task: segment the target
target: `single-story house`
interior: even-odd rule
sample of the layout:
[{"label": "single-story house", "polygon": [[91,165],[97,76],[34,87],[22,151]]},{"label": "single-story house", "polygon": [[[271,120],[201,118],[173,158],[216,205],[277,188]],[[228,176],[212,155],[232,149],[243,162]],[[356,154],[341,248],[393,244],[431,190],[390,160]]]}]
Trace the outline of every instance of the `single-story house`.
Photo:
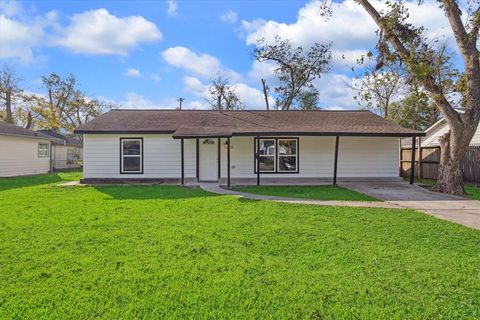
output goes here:
[{"label": "single-story house", "polygon": [[51,151],[51,139],[40,133],[0,121],[0,177],[6,177],[26,175],[44,174],[51,171],[51,163],[50,159]]},{"label": "single-story house", "polygon": [[399,179],[399,150],[400,138],[423,136],[422,132],[401,127],[368,111],[231,111],[169,110],[112,110],[81,126],[75,133],[83,135],[84,156],[83,181],[87,183],[124,182],[135,181],[180,183],[202,181],[218,181],[228,185],[232,184],[280,182],[287,183],[330,181],[336,183],[337,179]]},{"label": "single-story house", "polygon": [[52,146],[51,150],[52,154],[52,162],[53,170],[60,170],[67,169],[80,168],[82,160],[83,154],[83,142],[79,139],[73,138],[52,130],[38,130],[40,134],[50,137],[52,140]]}]

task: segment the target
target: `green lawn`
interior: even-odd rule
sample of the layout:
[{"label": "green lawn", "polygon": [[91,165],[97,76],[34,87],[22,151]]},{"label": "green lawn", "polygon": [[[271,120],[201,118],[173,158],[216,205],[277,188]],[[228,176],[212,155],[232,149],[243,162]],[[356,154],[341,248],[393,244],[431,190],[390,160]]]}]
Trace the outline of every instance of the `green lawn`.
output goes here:
[{"label": "green lawn", "polygon": [[354,201],[379,201],[378,199],[345,188],[325,185],[326,186],[244,186],[235,188],[236,191],[255,194],[276,196],[294,198],[300,198],[322,200]]},{"label": "green lawn", "polygon": [[[467,198],[471,200],[480,200],[480,187],[476,185],[469,183],[465,183],[465,190],[467,194]],[[427,179],[423,179],[415,178],[415,182],[417,183],[426,185],[430,187],[433,187],[435,183],[435,180]]]},{"label": "green lawn", "polygon": [[0,319],[187,319],[480,319],[480,232],[412,211],[379,209],[311,206],[255,201],[229,196],[218,196],[201,191],[172,186],[57,187],[58,182],[79,178],[78,174],[70,173],[31,178],[0,179]]}]

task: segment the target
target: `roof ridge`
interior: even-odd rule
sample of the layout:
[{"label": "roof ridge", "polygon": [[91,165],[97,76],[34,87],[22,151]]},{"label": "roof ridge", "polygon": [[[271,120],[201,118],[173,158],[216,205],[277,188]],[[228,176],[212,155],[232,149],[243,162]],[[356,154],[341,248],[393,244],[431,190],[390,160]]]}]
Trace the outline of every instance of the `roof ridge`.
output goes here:
[{"label": "roof ridge", "polygon": [[[223,110],[219,113],[226,112],[372,112],[368,110],[357,109],[339,110],[322,109],[318,110],[274,110],[252,109],[246,109],[242,110]],[[109,111],[163,111],[167,111],[171,112],[175,111],[180,112],[219,112],[216,110],[190,109],[185,109],[181,110],[175,109],[131,109],[119,108],[117,109],[112,109]]]}]

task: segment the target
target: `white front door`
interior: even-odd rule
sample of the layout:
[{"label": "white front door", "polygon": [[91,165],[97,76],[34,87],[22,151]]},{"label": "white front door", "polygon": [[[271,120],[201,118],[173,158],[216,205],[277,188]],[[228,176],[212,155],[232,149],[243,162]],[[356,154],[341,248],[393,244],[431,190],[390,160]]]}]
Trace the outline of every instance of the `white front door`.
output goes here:
[{"label": "white front door", "polygon": [[218,158],[217,139],[200,139],[199,144],[199,181],[218,181]]}]

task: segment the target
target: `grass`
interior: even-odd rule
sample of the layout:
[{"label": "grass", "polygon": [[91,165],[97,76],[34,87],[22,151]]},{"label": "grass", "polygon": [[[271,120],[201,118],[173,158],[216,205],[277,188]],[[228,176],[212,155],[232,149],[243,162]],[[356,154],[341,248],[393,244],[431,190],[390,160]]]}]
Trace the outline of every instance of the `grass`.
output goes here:
[{"label": "grass", "polygon": [[57,182],[78,179],[78,174],[67,173],[48,176],[0,180],[0,319],[154,319],[159,318],[186,319],[480,319],[480,232],[413,211],[365,208],[325,207],[276,203],[213,195],[203,191],[170,186],[57,187]]},{"label": "grass", "polygon": [[277,196],[283,197],[298,198],[321,200],[355,201],[379,201],[378,199],[345,188],[332,186],[245,186],[235,188],[235,190],[242,192],[255,194]]},{"label": "grass", "polygon": [[[469,183],[465,183],[465,191],[467,194],[467,198],[471,200],[480,200],[480,186],[478,186],[474,184]],[[435,180],[429,179],[425,179],[415,178],[415,182],[421,184],[426,185],[429,187],[433,187],[435,184]]]}]

